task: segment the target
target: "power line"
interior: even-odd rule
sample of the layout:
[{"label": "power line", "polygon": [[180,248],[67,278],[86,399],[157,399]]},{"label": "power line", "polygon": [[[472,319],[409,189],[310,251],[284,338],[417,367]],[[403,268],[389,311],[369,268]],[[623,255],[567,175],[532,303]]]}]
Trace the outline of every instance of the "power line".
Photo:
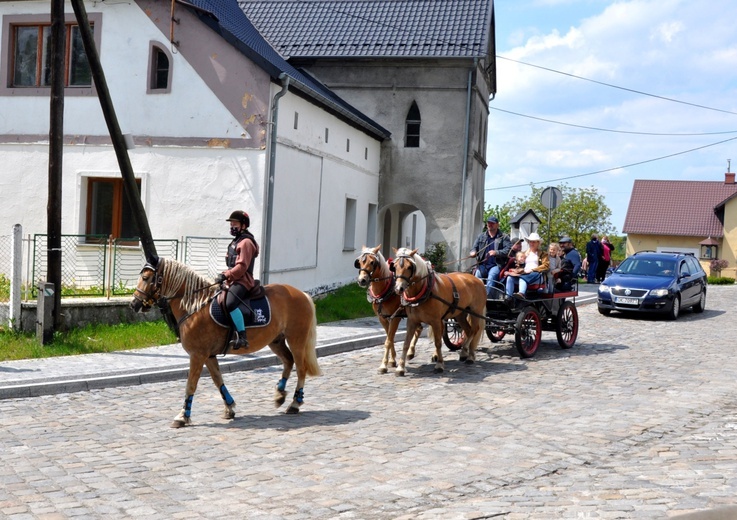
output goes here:
[{"label": "power line", "polygon": [[564,72],[554,69],[517,60],[499,55],[496,55],[497,58],[528,66],[548,71],[605,86],[630,92],[651,97],[704,109],[714,111],[735,115],[737,115],[737,112],[730,111],[706,106],[679,100],[619,86],[612,84],[591,79]]},{"label": "power line", "polygon": [[737,140],[737,136],[728,139],[683,151],[655,158],[611,168],[591,172],[538,182],[490,188],[485,188],[485,191],[493,191],[523,187],[527,187],[531,185],[542,185],[554,183],[565,180],[578,178],[614,171],[620,169],[632,167],[657,161],[696,151],[728,142]]},{"label": "power line", "polygon": [[737,130],[728,131],[697,133],[666,133],[644,132],[617,130],[586,126],[547,119],[515,112],[494,107],[488,106],[489,109],[509,114],[545,122],[584,129],[606,132],[641,135],[660,136],[697,136],[716,135],[737,133]]}]

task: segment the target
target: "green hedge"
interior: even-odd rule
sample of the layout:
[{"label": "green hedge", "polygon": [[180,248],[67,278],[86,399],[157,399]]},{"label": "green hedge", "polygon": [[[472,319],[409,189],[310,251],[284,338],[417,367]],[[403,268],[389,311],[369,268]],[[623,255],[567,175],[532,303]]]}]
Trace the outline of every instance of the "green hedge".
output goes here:
[{"label": "green hedge", "polygon": [[730,285],[734,284],[735,280],[734,278],[726,277],[721,277],[709,276],[707,282],[711,285]]}]

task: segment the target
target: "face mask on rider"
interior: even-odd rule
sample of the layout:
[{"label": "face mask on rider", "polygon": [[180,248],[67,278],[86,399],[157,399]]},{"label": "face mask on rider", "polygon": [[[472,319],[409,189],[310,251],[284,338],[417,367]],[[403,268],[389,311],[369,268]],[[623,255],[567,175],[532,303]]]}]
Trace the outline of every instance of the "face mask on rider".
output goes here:
[{"label": "face mask on rider", "polygon": [[240,226],[231,226],[230,229],[230,233],[232,236],[237,237],[241,232]]}]

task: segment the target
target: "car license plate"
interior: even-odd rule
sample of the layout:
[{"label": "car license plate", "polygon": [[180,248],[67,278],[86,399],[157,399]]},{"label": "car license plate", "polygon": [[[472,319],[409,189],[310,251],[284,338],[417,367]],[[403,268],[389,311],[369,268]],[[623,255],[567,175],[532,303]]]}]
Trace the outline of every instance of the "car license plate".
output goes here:
[{"label": "car license plate", "polygon": [[633,298],[615,297],[615,303],[624,304],[637,305],[639,304],[639,300],[637,298]]}]

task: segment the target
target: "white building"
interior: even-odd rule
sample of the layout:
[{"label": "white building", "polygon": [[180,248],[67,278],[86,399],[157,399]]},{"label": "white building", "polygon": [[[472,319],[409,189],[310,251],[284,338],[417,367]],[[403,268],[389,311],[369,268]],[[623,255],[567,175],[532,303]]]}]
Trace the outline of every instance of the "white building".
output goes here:
[{"label": "white building", "polygon": [[[233,209],[243,209],[251,215],[251,228],[264,249],[256,264],[257,275],[269,283],[286,282],[313,293],[354,279],[356,248],[376,242],[381,144],[390,133],[319,83],[283,60],[256,31],[234,1],[197,0],[191,4],[142,0],[131,2],[85,2],[121,130],[136,144],[129,154],[154,239],[227,236],[227,217]],[[23,225],[24,234],[46,234],[50,89],[45,71],[47,52],[43,42],[50,24],[49,2],[19,0],[0,4],[0,235],[8,234],[15,223]],[[65,87],[62,233],[68,235],[103,234],[126,239],[135,234],[122,191],[121,174],[83,53],[79,53],[79,37],[71,7],[67,3],[68,71]],[[100,247],[89,242],[79,247]]]}]

